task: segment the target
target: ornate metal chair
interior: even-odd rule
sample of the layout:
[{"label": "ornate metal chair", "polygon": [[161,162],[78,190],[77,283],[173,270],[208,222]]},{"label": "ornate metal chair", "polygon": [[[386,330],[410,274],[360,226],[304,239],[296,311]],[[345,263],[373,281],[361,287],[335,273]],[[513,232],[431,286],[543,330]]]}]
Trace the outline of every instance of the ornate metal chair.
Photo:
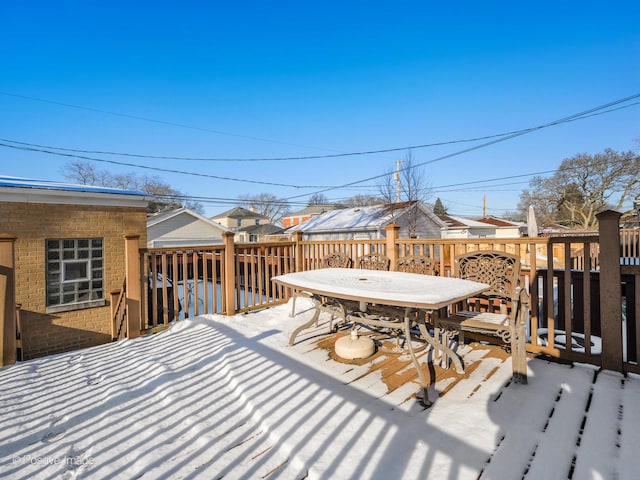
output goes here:
[{"label": "ornate metal chair", "polygon": [[428,257],[416,256],[407,256],[396,259],[396,270],[404,272],[421,274],[432,275],[437,275],[438,273],[432,260]]},{"label": "ornate metal chair", "polygon": [[384,255],[378,254],[369,254],[358,257],[356,261],[357,268],[363,269],[374,270],[389,270],[390,264],[390,259]]},{"label": "ornate metal chair", "polygon": [[328,255],[323,258],[322,263],[323,268],[350,268],[352,264],[352,260],[351,257],[344,253],[340,252],[335,252]]},{"label": "ornate metal chair", "polygon": [[[510,345],[512,361],[513,381],[517,383],[527,383],[526,352],[525,348],[526,336],[525,326],[528,314],[529,295],[520,285],[520,257],[508,253],[496,251],[480,251],[458,255],[455,259],[455,276],[461,278],[489,284],[490,289],[448,317],[437,316],[434,320],[436,334],[441,333],[443,342],[450,342],[457,334],[460,344],[464,343],[464,332],[472,332],[485,335],[487,339],[500,339],[505,343]],[[444,361],[447,367],[449,359],[445,354]]]},{"label": "ornate metal chair", "polygon": [[[321,264],[322,268],[350,268],[352,263],[351,257],[344,253],[340,252],[334,252],[322,258]],[[292,309],[289,317],[295,316],[295,309],[296,297],[300,296],[309,297],[311,296],[307,293],[302,291],[294,291],[292,294]]]}]

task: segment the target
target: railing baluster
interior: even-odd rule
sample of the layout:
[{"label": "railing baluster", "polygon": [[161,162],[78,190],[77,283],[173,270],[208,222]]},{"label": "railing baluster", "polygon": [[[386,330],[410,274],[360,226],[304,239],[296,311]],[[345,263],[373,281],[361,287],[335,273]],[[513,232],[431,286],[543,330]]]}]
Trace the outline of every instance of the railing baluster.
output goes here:
[{"label": "railing baluster", "polygon": [[182,278],[183,286],[182,284],[183,292],[183,305],[184,317],[185,319],[189,317],[189,304],[188,299],[189,295],[188,282],[188,273],[189,257],[189,253],[185,250],[182,254]]},{"label": "railing baluster", "polygon": [[175,251],[171,253],[172,259],[172,286],[174,313],[173,319],[174,321],[178,320],[179,316],[179,310],[178,287],[178,255]]},{"label": "railing baluster", "polygon": [[209,252],[203,250],[202,254],[203,270],[202,268],[203,284],[203,298],[204,314],[210,313],[209,310],[209,259]]},{"label": "railing baluster", "polygon": [[200,252],[196,249],[194,249],[193,254],[193,295],[194,311],[194,315],[196,316],[200,315],[199,306],[199,264]]}]

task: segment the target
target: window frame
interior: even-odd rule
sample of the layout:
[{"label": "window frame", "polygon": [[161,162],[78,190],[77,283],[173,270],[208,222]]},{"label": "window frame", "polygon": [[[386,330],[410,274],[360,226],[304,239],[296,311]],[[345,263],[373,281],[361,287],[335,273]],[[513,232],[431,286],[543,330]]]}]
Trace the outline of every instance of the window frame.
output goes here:
[{"label": "window frame", "polygon": [[[79,238],[45,238],[45,303],[46,313],[53,313],[99,307],[106,305],[107,300],[105,280],[105,239],[101,237],[83,237]],[[84,276],[76,278],[70,278],[73,272],[71,268],[72,264],[84,264]],[[73,301],[64,302],[65,296],[74,295]]]}]

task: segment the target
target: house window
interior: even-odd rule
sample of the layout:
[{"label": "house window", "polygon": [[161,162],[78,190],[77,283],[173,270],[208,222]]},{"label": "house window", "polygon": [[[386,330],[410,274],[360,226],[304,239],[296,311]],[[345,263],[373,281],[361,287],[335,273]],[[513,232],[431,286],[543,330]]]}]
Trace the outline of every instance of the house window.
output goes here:
[{"label": "house window", "polygon": [[237,220],[237,227],[241,227],[242,225],[242,220],[243,219],[239,218]]},{"label": "house window", "polygon": [[255,225],[260,225],[260,219],[255,219]]},{"label": "house window", "polygon": [[46,300],[47,312],[53,312],[105,305],[104,284],[104,251],[102,238],[88,238],[84,239],[46,239]]}]

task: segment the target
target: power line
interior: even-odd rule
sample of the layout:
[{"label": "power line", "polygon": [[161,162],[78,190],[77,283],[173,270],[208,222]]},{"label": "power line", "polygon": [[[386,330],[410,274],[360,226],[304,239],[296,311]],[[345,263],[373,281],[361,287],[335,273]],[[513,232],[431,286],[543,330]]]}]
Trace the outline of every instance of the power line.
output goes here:
[{"label": "power line", "polygon": [[[588,114],[580,114],[546,124],[514,131],[464,139],[451,140],[432,143],[363,151],[310,156],[284,157],[234,158],[204,157],[166,156],[97,150],[89,150],[43,145],[8,139],[0,138],[1,141],[37,148],[80,153],[122,156],[140,158],[166,160],[199,161],[218,162],[257,162],[280,161],[307,160],[322,159],[369,155],[419,149],[465,143],[469,143],[497,138],[517,136],[552,126],[576,121],[640,105],[639,101],[630,104]],[[604,108],[640,97],[640,93],[611,103],[603,107],[598,107],[587,112]],[[174,124],[166,122],[160,122],[181,127],[181,124]],[[143,118],[133,116],[131,118]],[[87,108],[91,111],[96,109]]]},{"label": "power line", "polygon": [[[167,200],[186,200],[195,201],[203,203],[225,205],[242,203],[243,199],[234,198],[216,197],[198,196],[183,194],[155,194],[149,193],[150,196]],[[282,205],[299,206],[303,207],[309,204],[306,202],[290,202],[280,199],[275,199],[270,202],[276,205]]]},{"label": "power line", "polygon": [[[497,190],[493,187],[516,185],[530,183],[526,181],[501,183],[497,184],[488,184],[488,182],[494,182],[502,180],[509,180],[547,174],[556,172],[558,170],[548,170],[544,171],[534,172],[524,174],[490,178],[467,182],[462,182],[451,184],[432,187],[425,189],[433,193],[445,193],[463,191],[477,190],[491,188],[491,192],[500,191],[518,191],[513,189],[505,190]],[[164,194],[162,195],[152,195],[158,198],[181,200],[189,200],[216,205],[222,205],[237,204],[239,199],[220,197],[215,197],[199,196],[183,194]],[[305,206],[309,203],[302,201],[294,202],[284,199],[275,199],[272,203],[280,205],[301,206]],[[331,203],[338,203],[347,199],[350,197],[340,197],[327,202]],[[448,202],[452,203],[475,208],[482,208],[474,206],[463,204],[453,201]],[[574,167],[564,167],[569,170],[583,168],[583,166],[576,166]],[[489,210],[501,211],[506,209],[488,207]],[[469,188],[470,185],[482,184],[482,186],[473,187]],[[593,162],[587,166],[597,165],[599,162]],[[617,163],[623,163],[625,160],[621,160]],[[465,188],[452,188],[454,187],[467,187]]]},{"label": "power line", "polygon": [[[523,174],[481,179],[473,181],[442,185],[428,188],[423,190],[433,193],[443,193],[484,189],[491,188],[492,191],[518,191],[513,189],[507,190],[497,190],[493,187],[502,186],[518,185],[529,183],[528,181],[510,182],[496,184],[487,182],[495,182],[503,180],[510,180],[548,174],[557,172],[557,170],[548,170]],[[198,201],[213,204],[237,204],[239,200],[230,198],[216,197],[197,196],[181,194],[167,194],[165,195],[153,195],[160,198]],[[280,204],[305,206],[309,203],[303,201],[293,202],[286,199],[276,199],[273,203]],[[570,170],[583,169],[585,165],[580,166],[564,167],[564,170]],[[349,199],[349,197],[340,197],[333,200],[327,202],[334,203]],[[594,166],[600,162],[595,161],[585,166]],[[624,158],[615,163],[625,163]],[[505,209],[489,208],[492,210],[500,211]],[[475,184],[483,185],[475,187],[468,188]],[[371,188],[375,186],[362,186],[362,188]],[[453,188],[455,187],[467,187],[465,188]],[[451,201],[450,203],[460,203]]]},{"label": "power line", "polygon": [[[325,150],[329,149],[317,147],[313,147],[258,137],[232,133],[219,130],[212,129],[175,122],[166,121],[130,114],[116,112],[90,107],[49,100],[40,98],[0,91],[1,95],[8,96],[36,101],[72,108],[126,118],[176,127],[194,130],[247,139],[265,142],[280,144],[297,147],[311,148]],[[76,152],[85,153],[99,153],[121,155],[127,155],[125,154],[104,152],[98,152],[75,150]],[[162,158],[151,156],[147,158]],[[46,148],[56,148],[54,147],[43,147]]]},{"label": "power line", "polygon": [[[314,185],[297,185],[220,176],[207,174],[200,172],[192,172],[148,166],[131,163],[92,157],[75,153],[65,153],[41,148],[37,145],[8,140],[19,145],[12,145],[5,143],[0,143],[0,147],[37,152],[66,157],[113,164],[169,173],[211,178],[215,179],[245,183],[296,188],[297,189],[322,189],[318,191],[290,197],[284,200],[291,200],[314,194],[340,189],[352,188],[360,184],[387,176],[389,172],[338,186]],[[434,163],[476,150],[545,128],[610,112],[627,106],[614,109],[609,108],[639,97],[640,93],[606,104],[541,125],[506,134],[498,134],[480,138],[493,138],[493,140],[446,155],[410,166],[410,169]],[[425,147],[417,146],[366,152],[367,153],[377,153],[385,151],[393,151]],[[327,158],[323,157],[287,157],[287,159],[320,158]],[[343,156],[365,154],[365,152],[354,152],[349,154],[338,154]],[[535,175],[535,173],[510,177],[512,178]],[[450,143],[468,142],[474,140],[451,141]],[[467,182],[467,184],[479,183],[484,181]],[[59,149],[67,151],[75,151],[72,149]],[[405,167],[398,171],[404,171],[409,168]],[[541,174],[550,173],[553,171],[541,172]],[[639,101],[632,105],[640,104]]]},{"label": "power line", "polygon": [[[578,113],[538,126],[516,132],[490,141],[430,160],[396,170],[396,172],[400,172],[405,171],[409,168],[413,168],[435,163],[447,159],[451,158],[495,144],[499,143],[536,131],[553,126],[588,117],[597,112],[630,100],[640,97],[640,92],[631,96],[616,100],[600,106]],[[331,190],[338,189],[378,179],[389,175],[389,173],[383,174],[352,182],[331,188],[329,188],[311,193],[323,193]],[[289,199],[299,198],[302,194],[297,196],[289,197]]]},{"label": "power line", "polygon": [[75,154],[58,152],[31,147],[12,145],[0,143],[0,147],[5,147],[20,150],[30,151],[86,160],[113,164],[169,173],[186,175],[211,178],[219,180],[233,181],[243,183],[258,184],[272,186],[288,187],[297,189],[308,188],[330,188],[329,186],[299,185],[253,180],[243,179],[206,174],[201,172],[192,172],[148,166],[112,160],[102,159]]}]

